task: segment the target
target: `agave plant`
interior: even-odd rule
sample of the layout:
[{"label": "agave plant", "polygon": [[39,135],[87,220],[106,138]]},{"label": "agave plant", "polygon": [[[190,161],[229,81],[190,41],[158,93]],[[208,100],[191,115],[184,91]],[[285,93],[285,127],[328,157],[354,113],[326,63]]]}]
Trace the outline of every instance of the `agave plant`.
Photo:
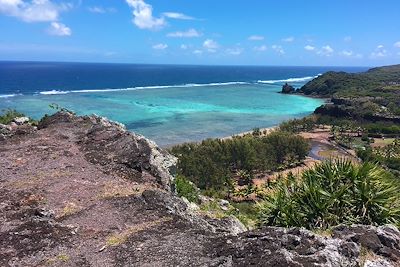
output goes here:
[{"label": "agave plant", "polygon": [[391,223],[399,225],[400,221],[400,188],[398,179],[375,164],[367,163],[356,165],[347,160],[331,160],[320,164],[309,170],[304,171],[300,177],[289,176],[275,184],[271,194],[260,205],[259,220],[261,225],[294,226],[299,226],[309,228],[326,228],[343,223],[348,224],[356,223],[381,225],[382,224]]}]

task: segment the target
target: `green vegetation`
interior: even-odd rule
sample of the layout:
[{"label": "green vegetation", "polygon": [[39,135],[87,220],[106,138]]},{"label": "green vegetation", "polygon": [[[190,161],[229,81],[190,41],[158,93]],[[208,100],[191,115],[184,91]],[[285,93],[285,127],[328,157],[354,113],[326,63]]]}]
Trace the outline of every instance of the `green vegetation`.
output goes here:
[{"label": "green vegetation", "polygon": [[178,175],[175,180],[175,188],[177,193],[179,197],[184,197],[190,201],[191,202],[198,203],[199,201],[199,194],[198,190],[195,185],[183,176],[179,175]]},{"label": "green vegetation", "polygon": [[398,123],[400,122],[400,91],[400,65],[389,66],[371,69],[367,72],[361,73],[328,72],[309,82],[297,91],[306,95],[313,95],[332,98],[333,105],[325,105],[316,109],[316,113],[341,118],[354,118],[358,120],[374,121],[388,121]]},{"label": "green vegetation", "polygon": [[3,110],[1,114],[0,115],[0,124],[8,124],[12,122],[14,118],[20,117],[24,117],[25,116],[24,114],[12,109],[6,109],[8,110]]},{"label": "green vegetation", "polygon": [[178,173],[191,181],[197,186],[209,195],[219,194],[220,198],[227,194],[229,190],[233,187],[233,178],[239,170],[245,171],[249,176],[247,180],[251,181],[252,176],[254,173],[271,171],[281,169],[300,162],[305,158],[309,150],[309,143],[303,138],[286,132],[276,131],[266,136],[250,135],[223,140],[219,139],[210,139],[197,143],[192,143],[175,146],[169,151],[174,155],[178,157]]},{"label": "green vegetation", "polygon": [[357,154],[363,161],[367,161],[379,163],[381,165],[385,166],[393,172],[398,175],[400,174],[400,139],[396,139],[388,144],[382,147],[374,147],[368,146],[364,148],[357,150]]},{"label": "green vegetation", "polygon": [[300,119],[294,119],[283,122],[279,125],[279,129],[283,131],[294,133],[298,133],[304,131],[310,131],[314,129],[317,125],[318,124],[318,120],[320,116],[315,115],[311,115]]},{"label": "green vegetation", "polygon": [[292,226],[305,227],[309,229],[320,228],[325,229],[340,224],[367,224],[380,225],[390,223],[400,225],[400,197],[398,193],[400,189],[399,182],[390,173],[371,163],[366,163],[359,165],[355,165],[348,161],[340,160],[336,161],[328,161],[320,164],[309,170],[304,171],[299,178],[289,174],[286,178],[278,180],[271,188],[270,192],[260,205],[259,220],[260,225],[270,225],[290,227]]}]

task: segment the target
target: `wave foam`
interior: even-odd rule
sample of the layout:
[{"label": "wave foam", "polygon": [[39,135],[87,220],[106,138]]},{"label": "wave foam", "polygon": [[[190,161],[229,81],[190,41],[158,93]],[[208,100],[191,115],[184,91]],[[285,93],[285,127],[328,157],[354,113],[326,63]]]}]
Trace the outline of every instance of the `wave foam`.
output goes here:
[{"label": "wave foam", "polygon": [[22,94],[3,94],[5,95],[0,95],[0,98],[9,98],[14,97]]},{"label": "wave foam", "polygon": [[182,85],[150,86],[143,86],[127,88],[105,89],[85,89],[79,90],[59,91],[55,90],[47,91],[43,91],[39,92],[40,94],[45,95],[56,95],[60,94],[77,93],[87,93],[106,92],[129,91],[138,90],[151,89],[155,89],[178,88],[184,88],[197,87],[216,86],[237,85],[241,85],[250,84],[246,82],[225,82],[223,83],[218,83],[196,84],[186,84]]},{"label": "wave foam", "polygon": [[259,80],[258,83],[274,84],[277,83],[296,82],[303,82],[311,80],[315,78],[316,78],[322,74],[320,74],[316,76],[309,76],[296,78],[292,78],[277,80]]},{"label": "wave foam", "polygon": [[45,95],[53,95],[62,94],[66,94],[70,91],[64,91],[53,90],[49,91],[44,91],[40,92],[40,94]]}]

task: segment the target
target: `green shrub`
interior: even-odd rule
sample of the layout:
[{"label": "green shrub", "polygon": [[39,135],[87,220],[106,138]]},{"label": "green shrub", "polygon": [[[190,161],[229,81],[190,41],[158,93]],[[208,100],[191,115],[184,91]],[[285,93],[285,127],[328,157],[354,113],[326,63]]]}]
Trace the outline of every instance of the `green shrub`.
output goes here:
[{"label": "green shrub", "polygon": [[253,172],[260,172],[274,170],[302,161],[307,155],[310,147],[307,140],[299,136],[286,132],[276,131],[264,136],[245,135],[246,136],[223,140],[219,139],[211,139],[205,140],[200,143],[192,143],[175,146],[169,151],[178,158],[178,173],[186,177],[202,190],[212,189],[218,191],[225,191],[232,188],[232,178],[237,171],[245,171],[251,176]]},{"label": "green shrub", "polygon": [[175,180],[175,185],[176,191],[179,197],[184,197],[190,201],[191,202],[198,203],[199,201],[198,189],[195,187],[193,183],[192,183],[183,176],[177,176]]},{"label": "green shrub", "polygon": [[6,109],[8,110],[3,110],[3,114],[0,114],[0,123],[3,124],[7,124],[11,123],[13,119],[18,117],[22,117],[26,116],[24,114],[12,109]]},{"label": "green shrub", "polygon": [[310,229],[319,228],[325,229],[340,224],[366,224],[379,225],[391,223],[400,225],[400,208],[399,181],[386,171],[371,163],[365,163],[361,165],[355,165],[349,161],[342,160],[324,162],[302,173],[300,178],[289,176],[275,184],[271,194],[267,195],[265,201],[260,204],[260,210],[258,216],[260,225],[270,225],[290,227],[292,226],[303,227]]}]

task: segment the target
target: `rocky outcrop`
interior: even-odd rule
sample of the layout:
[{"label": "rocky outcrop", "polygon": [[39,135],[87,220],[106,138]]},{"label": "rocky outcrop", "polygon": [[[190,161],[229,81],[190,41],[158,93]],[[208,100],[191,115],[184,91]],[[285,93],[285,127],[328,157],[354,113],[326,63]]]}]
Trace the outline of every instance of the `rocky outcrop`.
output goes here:
[{"label": "rocky outcrop", "polygon": [[156,179],[163,189],[170,190],[173,179],[174,168],[176,164],[176,158],[158,147],[155,143],[140,135],[127,131],[124,125],[109,120],[98,116],[91,116],[77,117],[68,112],[59,112],[52,116],[45,117],[39,122],[38,129],[64,127],[71,124],[78,134],[76,141],[84,153],[87,160],[95,164],[99,164],[110,172],[114,171],[126,177],[142,182],[147,179]]},{"label": "rocky outcrop", "polygon": [[[394,226],[342,226],[334,228],[331,236],[321,236],[303,229],[270,227],[248,232],[234,216],[218,219],[209,217],[193,205],[174,195],[171,187],[176,159],[142,136],[126,131],[124,126],[97,116],[87,116],[79,117],[67,112],[62,112],[44,118],[38,125],[38,130],[17,135],[13,134],[0,141],[0,266],[277,266],[363,266],[396,266],[400,256],[400,233]],[[221,201],[220,206],[229,205]]]},{"label": "rocky outcrop", "polygon": [[287,83],[286,83],[282,86],[282,90],[281,93],[286,94],[290,94],[295,93],[296,89],[295,91],[295,88]]},{"label": "rocky outcrop", "polygon": [[359,226],[342,226],[334,228],[332,237],[323,237],[306,230],[297,228],[290,228],[268,227],[255,231],[244,233],[236,237],[220,239],[216,241],[212,255],[217,258],[225,258],[225,261],[230,261],[233,266],[278,266],[287,267],[296,266],[328,266],[337,267],[362,266],[367,263],[371,266],[380,266],[381,263],[387,263],[383,266],[397,266],[400,261],[398,257],[400,241],[400,232],[394,226],[386,226],[378,227],[357,225]]}]

